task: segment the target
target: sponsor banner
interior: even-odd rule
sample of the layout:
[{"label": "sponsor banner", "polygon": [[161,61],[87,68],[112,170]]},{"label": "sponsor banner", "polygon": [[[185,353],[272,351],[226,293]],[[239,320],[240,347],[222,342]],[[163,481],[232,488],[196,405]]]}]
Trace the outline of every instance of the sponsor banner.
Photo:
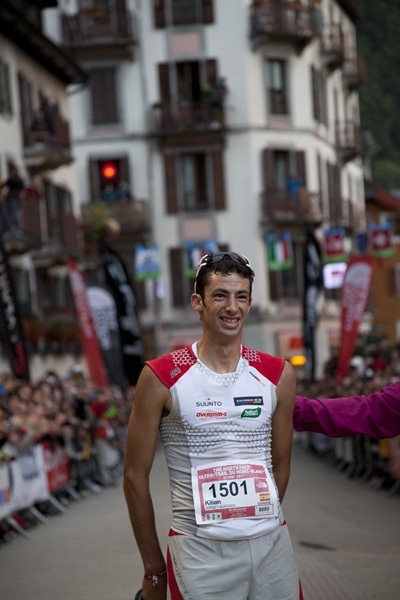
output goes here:
[{"label": "sponsor banner", "polygon": [[43,459],[44,470],[47,480],[47,484],[49,492],[52,493],[58,490],[68,483],[70,478],[69,461],[66,449],[58,443],[51,442],[47,440],[41,442],[39,447],[42,453]]},{"label": "sponsor banner", "polygon": [[137,243],[135,250],[135,281],[143,281],[146,279],[156,279],[160,277],[160,252],[158,244],[149,248]]},{"label": "sponsor banner", "polygon": [[118,320],[116,306],[114,298],[111,292],[106,286],[96,283],[88,283],[87,292],[90,309],[93,317],[96,333],[107,374],[107,378],[109,382],[118,386],[122,389],[124,388],[124,378]]},{"label": "sponsor banner", "polygon": [[347,255],[345,251],[345,232],[343,227],[339,227],[334,229],[325,229],[323,237],[323,263],[338,262],[347,262]]},{"label": "sponsor banner", "polygon": [[0,464],[0,521],[5,518],[12,514],[12,510],[10,488],[10,481],[9,464]]},{"label": "sponsor banner", "polygon": [[106,282],[107,287],[111,290],[116,304],[122,353],[123,367],[124,375],[129,385],[136,385],[139,376],[144,364],[144,347],[141,329],[139,323],[135,294],[125,266],[118,253],[107,244],[101,241],[99,246],[102,259]]},{"label": "sponsor banner", "polygon": [[305,354],[306,358],[305,369],[310,375],[310,380],[314,382],[316,361],[315,358],[315,331],[318,321],[317,306],[317,300],[322,281],[321,264],[321,251],[319,243],[311,229],[307,229],[304,257],[304,285],[303,308],[303,335]]},{"label": "sponsor banner", "polygon": [[106,387],[108,384],[104,365],[97,337],[92,314],[90,308],[85,280],[81,272],[75,262],[68,260],[67,264],[70,282],[80,327],[82,345],[88,368],[90,378],[95,385],[101,387]]},{"label": "sponsor banner", "polygon": [[16,296],[15,287],[6,251],[0,240],[0,322],[2,334],[2,340],[5,353],[10,363],[11,369],[16,378],[30,380],[28,359],[24,334],[21,319],[19,307]]},{"label": "sponsor banner", "polygon": [[196,277],[196,271],[202,257],[206,254],[211,253],[218,252],[218,247],[217,243],[215,239],[209,239],[207,240],[203,240],[196,242],[189,240],[185,242],[185,250],[187,259],[185,273],[187,277],[192,278]]},{"label": "sponsor banner", "polygon": [[12,510],[16,511],[32,505],[36,502],[44,500],[49,497],[49,493],[48,484],[44,467],[43,456],[43,451],[40,445],[35,445],[26,453],[18,456],[9,464],[11,477],[10,496]]},{"label": "sponsor banner", "polygon": [[386,222],[381,225],[376,225],[370,222],[368,226],[370,248],[369,255],[380,258],[393,256],[395,251],[392,236],[392,231],[390,223]]},{"label": "sponsor banner", "polygon": [[339,378],[343,377],[347,370],[348,364],[352,356],[358,333],[359,326],[364,312],[370,288],[373,265],[373,259],[369,256],[363,255],[350,259],[344,278],[343,285],[341,291],[341,341],[339,350],[338,373]]},{"label": "sponsor banner", "polygon": [[268,254],[268,269],[271,271],[276,271],[290,269],[294,267],[294,263],[292,241],[290,232],[284,232],[278,236],[270,233],[266,234],[266,239]]}]

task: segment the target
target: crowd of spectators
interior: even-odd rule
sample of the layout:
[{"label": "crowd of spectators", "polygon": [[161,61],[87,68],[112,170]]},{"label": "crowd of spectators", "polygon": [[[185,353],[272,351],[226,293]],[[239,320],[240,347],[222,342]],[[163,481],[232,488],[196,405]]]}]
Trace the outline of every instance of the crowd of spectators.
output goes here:
[{"label": "crowd of spectators", "polygon": [[323,376],[315,382],[310,382],[305,378],[299,378],[297,389],[299,394],[310,398],[321,397],[343,397],[355,395],[367,395],[400,379],[400,351],[398,346],[394,346],[387,337],[375,338],[361,337],[358,341],[354,355],[348,365],[347,372],[342,379],[337,379],[338,354],[334,352],[324,366]]},{"label": "crowd of spectators", "polygon": [[[45,440],[56,442],[65,448],[70,462],[73,485],[77,493],[81,493],[88,489],[98,491],[105,487],[115,485],[117,478],[122,472],[127,426],[134,397],[134,388],[129,388],[123,392],[116,386],[98,388],[84,376],[81,367],[76,367],[62,379],[55,372],[48,372],[38,381],[34,383],[19,380],[8,374],[0,374],[0,464],[15,460],[18,454],[25,454],[33,445]],[[0,542],[2,535],[2,530],[0,526]]]},{"label": "crowd of spectators", "polygon": [[[111,486],[122,472],[128,421],[134,399],[134,387],[123,392],[117,387],[98,388],[84,376],[82,369],[76,366],[63,379],[53,372],[48,372],[36,383],[18,380],[9,374],[0,374],[0,463],[14,460],[18,454],[24,454],[35,444],[43,440],[55,440],[65,448],[71,464],[73,483],[78,494],[89,484],[89,489]],[[340,380],[336,376],[338,358],[335,354],[326,362],[323,375],[318,381],[311,382],[299,375],[297,392],[308,397],[340,397],[353,395],[368,394],[400,379],[400,349],[392,345],[386,337],[379,340],[361,339],[354,355],[349,363],[346,375]],[[91,469],[80,471],[79,466],[84,463],[93,465]],[[0,542],[5,531],[0,526]]]}]

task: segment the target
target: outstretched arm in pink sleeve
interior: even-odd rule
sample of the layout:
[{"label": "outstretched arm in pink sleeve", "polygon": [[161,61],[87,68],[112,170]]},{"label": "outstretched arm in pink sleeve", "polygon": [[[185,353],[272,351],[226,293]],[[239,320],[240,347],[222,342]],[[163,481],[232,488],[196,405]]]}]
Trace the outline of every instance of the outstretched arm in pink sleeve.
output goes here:
[{"label": "outstretched arm in pink sleeve", "polygon": [[294,411],[294,427],[296,431],[306,431],[324,434],[331,437],[341,437],[359,434],[368,435],[377,439],[389,438],[400,434],[400,381],[367,396],[353,396],[337,398],[310,399],[296,395]]}]

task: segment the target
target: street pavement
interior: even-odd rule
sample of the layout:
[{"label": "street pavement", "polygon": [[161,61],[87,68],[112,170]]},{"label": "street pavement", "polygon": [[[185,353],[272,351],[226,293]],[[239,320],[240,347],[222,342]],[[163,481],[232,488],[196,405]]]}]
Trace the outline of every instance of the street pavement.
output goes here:
[{"label": "street pavement", "polygon": [[[390,495],[387,491],[375,489],[363,481],[351,479],[321,458],[304,449],[300,436],[294,443],[291,478],[283,505],[285,515],[291,534],[305,600],[398,600],[400,596],[400,494]],[[91,495],[81,502],[71,502],[64,514],[51,516],[47,524],[40,524],[29,530],[29,538],[20,537],[0,547],[0,599],[6,600],[132,600],[141,583],[143,571],[130,526],[121,479],[116,486]],[[170,516],[169,486],[162,451],[158,451],[152,473],[152,488],[155,501],[158,529],[162,546],[166,547]]]}]

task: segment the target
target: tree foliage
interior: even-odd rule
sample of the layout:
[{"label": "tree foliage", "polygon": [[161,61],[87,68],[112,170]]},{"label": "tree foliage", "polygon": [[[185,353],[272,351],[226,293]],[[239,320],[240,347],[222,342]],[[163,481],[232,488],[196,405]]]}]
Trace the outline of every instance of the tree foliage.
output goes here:
[{"label": "tree foliage", "polygon": [[400,28],[400,3],[396,0],[380,0],[376,2],[369,0],[357,0],[356,4],[364,15],[365,20],[357,26],[358,47],[364,55],[367,63],[368,79],[366,85],[360,90],[360,107],[362,128],[371,132],[379,150],[372,158],[372,172],[374,180],[379,184],[387,188],[400,188],[400,113],[398,105],[400,101]]}]

